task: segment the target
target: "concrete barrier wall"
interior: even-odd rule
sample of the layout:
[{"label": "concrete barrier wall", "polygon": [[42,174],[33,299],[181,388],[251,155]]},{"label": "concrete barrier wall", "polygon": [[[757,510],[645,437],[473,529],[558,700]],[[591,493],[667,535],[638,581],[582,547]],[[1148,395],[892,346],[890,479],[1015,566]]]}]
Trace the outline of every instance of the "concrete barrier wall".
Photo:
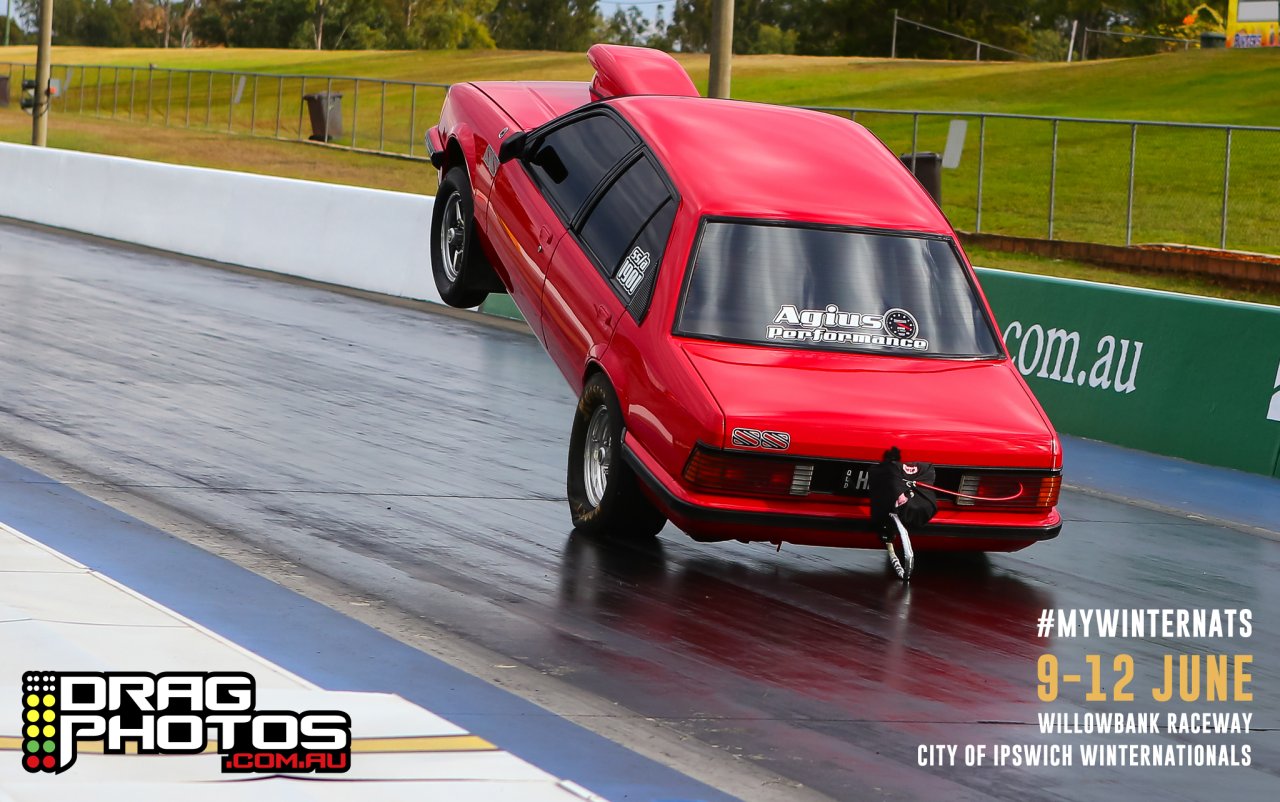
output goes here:
[{"label": "concrete barrier wall", "polygon": [[1060,431],[1162,454],[1280,477],[1280,308],[1268,306],[994,270],[979,269],[980,278],[1017,367]]},{"label": "concrete barrier wall", "polygon": [[[429,232],[432,198],[417,195],[159,163],[69,151],[0,143],[0,215],[237,265],[252,267],[391,295],[439,302],[429,265]],[[423,170],[422,166],[406,165],[405,170]]]}]

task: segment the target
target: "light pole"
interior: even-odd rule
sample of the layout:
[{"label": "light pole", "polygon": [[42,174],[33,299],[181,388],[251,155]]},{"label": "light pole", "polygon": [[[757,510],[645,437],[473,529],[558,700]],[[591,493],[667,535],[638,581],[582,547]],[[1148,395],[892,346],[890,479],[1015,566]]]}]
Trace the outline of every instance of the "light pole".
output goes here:
[{"label": "light pole", "polygon": [[733,36],[734,0],[714,0],[712,12],[712,23],[710,47],[710,70],[708,90],[708,97],[726,98],[730,97],[730,82]]},{"label": "light pole", "polygon": [[39,147],[45,147],[47,140],[47,117],[51,102],[49,91],[51,67],[50,62],[53,0],[40,0],[39,33],[36,72],[36,85],[34,99],[32,144]]},{"label": "light pole", "polygon": [[3,42],[3,46],[8,47],[10,43],[11,8],[12,0],[6,0],[5,26]]}]

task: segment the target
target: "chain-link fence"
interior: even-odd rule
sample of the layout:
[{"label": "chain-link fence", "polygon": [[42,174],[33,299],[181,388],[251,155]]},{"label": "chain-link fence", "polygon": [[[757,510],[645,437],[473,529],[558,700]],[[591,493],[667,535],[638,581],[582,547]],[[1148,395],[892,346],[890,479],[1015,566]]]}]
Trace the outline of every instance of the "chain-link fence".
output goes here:
[{"label": "chain-link fence", "polygon": [[[943,209],[958,229],[970,231],[1113,244],[1162,242],[1280,253],[1280,228],[1273,223],[1280,204],[1280,183],[1271,179],[1280,160],[1280,128],[930,111],[816,107],[821,111],[849,117],[868,127],[897,153],[943,152],[952,120],[967,121],[967,135],[958,167],[943,170]],[[60,64],[52,72],[64,87],[52,106],[55,112],[291,140],[309,138],[312,130],[304,97],[309,94],[341,95],[341,135],[329,141],[336,146],[425,160],[424,134],[438,119],[447,85],[349,77]],[[7,68],[14,88],[35,69],[29,65],[0,63],[0,76]]]},{"label": "chain-link fence", "polygon": [[1114,244],[1167,243],[1280,253],[1280,228],[1274,224],[1280,185],[1270,178],[1280,160],[1280,128],[1016,115],[838,108],[816,109],[852,118],[870,129],[897,153],[944,151],[952,120],[967,121],[967,133],[959,167],[943,171],[943,209],[956,227],[968,231]]},{"label": "chain-link fence", "polygon": [[[327,143],[354,150],[425,159],[423,136],[428,127],[437,123],[448,84],[339,76],[266,73],[73,64],[53,66],[51,77],[61,85],[51,111],[168,126],[290,140],[312,139],[313,130],[306,97],[312,95],[320,105],[320,118],[328,123]],[[35,73],[32,64],[2,63],[0,74],[9,74],[12,92]]]}]

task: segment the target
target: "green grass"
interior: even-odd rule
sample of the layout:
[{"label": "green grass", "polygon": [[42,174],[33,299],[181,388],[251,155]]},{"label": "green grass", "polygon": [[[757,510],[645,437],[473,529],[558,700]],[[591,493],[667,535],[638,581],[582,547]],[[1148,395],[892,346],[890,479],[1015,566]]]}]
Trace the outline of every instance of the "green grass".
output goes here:
[{"label": "green grass", "polygon": [[[382,170],[349,154],[278,144],[267,137],[304,138],[310,131],[301,107],[302,78],[264,79],[247,83],[240,103],[231,109],[232,78],[197,75],[188,91],[186,74],[174,72],[171,87],[166,68],[261,72],[311,76],[334,75],[444,83],[491,79],[587,80],[592,73],[583,54],[497,51],[454,52],[330,52],[259,50],[169,50],[57,48],[55,64],[103,64],[109,68],[80,73],[54,109],[52,144],[180,162],[185,146],[193,162],[271,173],[279,163],[281,174],[390,188],[431,191],[420,165],[394,162]],[[735,58],[733,89],[738,98],[801,105],[968,111],[1280,126],[1280,108],[1270,101],[1280,52],[1258,51],[1194,51],[1131,59],[1067,64],[892,61],[877,59],[759,56]],[[1215,247],[1220,243],[1223,203],[1224,139],[1222,132],[1142,126],[1137,131],[1131,241],[1182,243]],[[1053,234],[1056,238],[1124,244],[1128,211],[1130,127],[1062,123],[1058,131]],[[990,120],[985,124],[981,231],[1033,237],[1048,236],[1052,127],[1043,121]],[[422,155],[421,134],[438,119],[443,90],[388,86],[384,99],[379,83],[310,78],[305,90],[344,93],[344,143]],[[1280,133],[1236,132],[1232,141],[1228,247],[1280,254],[1280,228],[1273,223],[1280,200],[1280,183],[1271,178],[1280,162]],[[958,228],[975,231],[978,221],[978,122],[972,119],[961,166],[944,172],[944,209]],[[898,152],[943,149],[949,119],[869,114],[856,117]],[[700,86],[705,87],[708,60],[702,54],[677,56]],[[32,47],[0,48],[0,61],[33,62]],[[21,126],[0,112],[0,137],[21,141]],[[226,137],[227,131],[264,138]]]}]

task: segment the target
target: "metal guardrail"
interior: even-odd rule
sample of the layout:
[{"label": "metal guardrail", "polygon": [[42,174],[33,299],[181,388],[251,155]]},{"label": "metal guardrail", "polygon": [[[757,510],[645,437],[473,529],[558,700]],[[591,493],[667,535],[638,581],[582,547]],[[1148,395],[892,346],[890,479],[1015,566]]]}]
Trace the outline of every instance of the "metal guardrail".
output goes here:
[{"label": "metal guardrail", "polygon": [[[1116,145],[1127,145],[1119,155],[1123,173],[1123,236],[1066,236],[1086,241],[1134,243],[1136,228],[1169,230],[1168,226],[1150,225],[1140,218],[1139,192],[1155,190],[1161,194],[1148,201],[1152,206],[1170,208],[1177,218],[1197,217],[1193,236],[1145,236],[1146,240],[1173,241],[1189,244],[1280,252],[1280,231],[1271,233],[1272,211],[1280,200],[1280,193],[1264,186],[1266,182],[1250,182],[1247,193],[1233,200],[1232,181],[1237,144],[1242,134],[1250,136],[1247,172],[1264,175],[1265,165],[1280,162],[1280,127],[1121,119],[1107,119],[1003,113],[808,106],[812,110],[846,116],[869,127],[888,143],[909,144],[909,153],[921,150],[921,120],[977,120],[978,129],[976,162],[971,179],[973,232],[984,232],[984,209],[988,188],[988,131],[996,121],[1007,131],[1017,125],[1041,127],[1047,143],[1035,159],[1025,146],[1015,170],[1044,170],[1044,226],[1037,231],[1028,218],[1032,211],[1026,207],[1016,210],[1022,221],[1013,231],[1007,223],[985,231],[1053,239],[1060,234],[1058,185],[1061,178],[1062,132],[1069,128],[1077,134],[1072,145],[1072,156],[1115,162]],[[1233,207],[1249,230],[1244,237],[1230,237]],[[945,184],[954,192],[957,181],[971,180],[963,171],[955,171]],[[1142,140],[1152,140],[1151,154],[1140,154],[1139,130],[1147,131]],[[935,125],[927,138],[933,144],[945,139]],[[953,202],[943,204],[952,220],[961,217]],[[1215,231],[1209,237],[1204,224],[1207,213],[1212,215]],[[1144,172],[1141,155],[1156,160],[1155,176],[1149,164]],[[1101,133],[1113,130],[1129,134],[1123,140]],[[1090,187],[1095,196],[1109,187]],[[1183,148],[1169,138],[1181,136]],[[902,130],[910,122],[909,141]],[[1212,209],[1202,201],[1212,199]],[[1025,129],[1019,139],[1028,140]]]},{"label": "metal guardrail", "polygon": [[[1280,253],[1280,230],[1272,222],[1280,200],[1280,185],[1268,179],[1280,162],[1280,127],[976,112],[811,106],[813,110],[846,116],[867,126],[898,152],[941,151],[951,119],[977,123],[976,155],[971,138],[960,168],[945,171],[943,208],[958,228],[980,232],[1130,245],[1140,240]],[[54,76],[64,82],[53,111],[287,140],[307,139],[303,98],[309,92],[342,93],[351,103],[341,112],[346,132],[330,146],[418,160],[427,159],[420,136],[436,122],[448,84],[346,76],[66,64],[54,66]],[[25,75],[31,65],[0,62],[0,74]]]},{"label": "metal guardrail", "polygon": [[[327,143],[345,149],[426,160],[419,134],[436,118],[448,84],[350,76],[278,73],[226,70],[199,70],[150,66],[59,64],[52,68],[53,78],[60,81],[62,89],[53,103],[52,111],[150,123],[162,121],[164,126],[243,134],[283,140],[306,140],[304,97],[310,93],[350,97],[350,110],[342,115],[351,124],[340,140]],[[17,62],[0,62],[0,69],[8,72],[11,87],[20,86],[34,66]],[[361,108],[362,88],[366,98],[372,90],[374,101]],[[291,108],[296,101],[296,122]]]}]

